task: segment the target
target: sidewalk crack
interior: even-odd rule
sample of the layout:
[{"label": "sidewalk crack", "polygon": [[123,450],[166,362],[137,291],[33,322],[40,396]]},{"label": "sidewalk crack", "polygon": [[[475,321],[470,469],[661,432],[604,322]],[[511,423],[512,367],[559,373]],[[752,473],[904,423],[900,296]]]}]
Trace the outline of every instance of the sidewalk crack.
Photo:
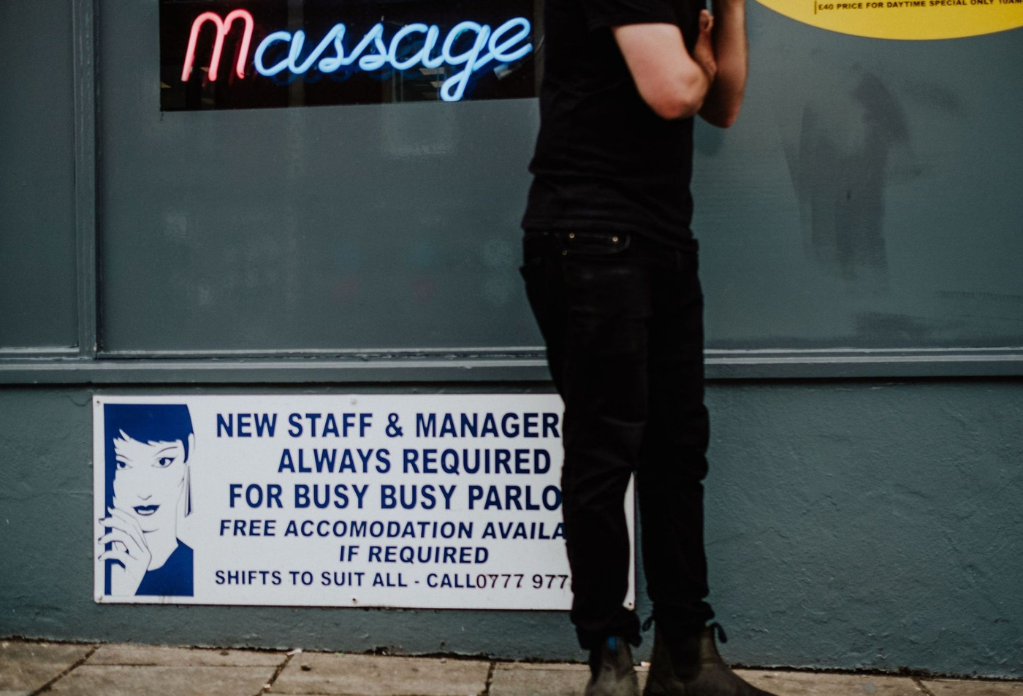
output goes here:
[{"label": "sidewalk crack", "polygon": [[935,696],[935,694],[927,687],[923,684],[922,680],[918,677],[912,677],[912,680],[919,689],[927,696]]},{"label": "sidewalk crack", "polygon": [[100,645],[96,644],[82,657],[77,660],[55,677],[50,680],[38,689],[29,693],[29,696],[35,696],[47,692],[58,681],[89,659],[98,649]]},{"label": "sidewalk crack", "polygon": [[490,691],[496,666],[496,662],[491,661],[489,665],[488,672],[486,679],[485,686],[484,690],[481,692],[480,696],[489,696]]},{"label": "sidewalk crack", "polygon": [[273,674],[267,682],[255,696],[260,696],[270,690],[280,675],[288,665],[293,657],[293,654],[287,654],[283,662],[278,665]]}]

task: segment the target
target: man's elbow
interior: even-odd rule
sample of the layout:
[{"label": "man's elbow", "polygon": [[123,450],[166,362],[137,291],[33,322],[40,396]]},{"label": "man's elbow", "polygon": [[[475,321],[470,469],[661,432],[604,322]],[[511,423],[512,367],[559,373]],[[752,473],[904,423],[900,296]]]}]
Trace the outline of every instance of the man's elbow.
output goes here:
[{"label": "man's elbow", "polygon": [[674,120],[691,117],[699,113],[703,101],[684,95],[668,95],[660,98],[646,101],[651,109],[660,117],[666,120]]},{"label": "man's elbow", "polygon": [[639,94],[655,114],[667,121],[673,121],[677,119],[685,119],[696,116],[703,107],[710,83],[706,75],[696,70],[691,71],[680,71],[669,77],[647,85],[640,85]]},{"label": "man's elbow", "polygon": [[672,101],[667,100],[649,104],[654,113],[663,119],[668,120],[674,120],[692,117],[699,112],[700,107],[699,103],[683,100],[676,100]]},{"label": "man's elbow", "polygon": [[653,111],[660,117],[666,120],[674,120],[692,117],[699,113],[703,105],[706,94],[706,85],[701,85],[698,80],[681,80],[668,88],[663,88],[644,96],[644,100]]}]

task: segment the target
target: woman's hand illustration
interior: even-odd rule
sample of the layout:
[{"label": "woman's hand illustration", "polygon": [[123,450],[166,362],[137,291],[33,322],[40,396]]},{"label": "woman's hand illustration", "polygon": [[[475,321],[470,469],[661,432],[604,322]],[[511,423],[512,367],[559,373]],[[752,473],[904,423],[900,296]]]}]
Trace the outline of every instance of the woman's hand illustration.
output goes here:
[{"label": "woman's hand illustration", "polygon": [[145,540],[145,536],[137,521],[129,514],[116,507],[108,509],[108,517],[100,519],[101,524],[111,530],[98,539],[101,546],[111,543],[111,548],[104,550],[99,557],[100,561],[111,560],[116,562],[111,568],[111,595],[135,595],[149,567],[152,556]]}]

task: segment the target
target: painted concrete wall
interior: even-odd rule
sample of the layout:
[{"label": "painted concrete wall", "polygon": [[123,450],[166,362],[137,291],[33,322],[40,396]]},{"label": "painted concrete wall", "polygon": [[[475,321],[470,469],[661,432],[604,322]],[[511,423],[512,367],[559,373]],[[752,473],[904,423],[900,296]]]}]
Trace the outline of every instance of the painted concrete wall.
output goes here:
[{"label": "painted concrete wall", "polygon": [[[894,670],[905,667],[944,673],[1023,677],[1023,422],[1023,381],[962,381],[901,382],[731,382],[712,385],[708,397],[713,419],[712,468],[707,482],[708,540],[713,602],[731,640],[725,648],[727,659],[751,665]],[[511,658],[580,659],[566,615],[558,613],[152,606],[97,606],[92,600],[91,409],[89,388],[0,388],[0,636],[231,646],[290,647],[362,651],[384,648],[391,652],[483,654]],[[110,393],[156,393],[125,388]],[[480,385],[481,391],[500,391],[501,387]]]}]

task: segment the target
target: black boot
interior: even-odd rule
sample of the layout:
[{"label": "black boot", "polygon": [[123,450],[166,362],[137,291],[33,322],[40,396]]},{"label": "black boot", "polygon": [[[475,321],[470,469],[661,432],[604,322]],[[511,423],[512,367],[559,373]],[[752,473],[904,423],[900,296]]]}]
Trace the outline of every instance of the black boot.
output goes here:
[{"label": "black boot", "polygon": [[715,626],[721,632],[722,642],[726,640],[719,624],[712,624],[699,633],[669,645],[658,628],[655,632],[653,653],[648,680],[642,696],[774,696],[753,686],[736,675],[724,662],[717,651],[714,635]]},{"label": "black boot", "polygon": [[584,696],[640,696],[638,682],[629,645],[624,639],[615,637],[605,639],[599,648],[591,650],[589,662],[591,670],[591,678],[584,691]]}]

